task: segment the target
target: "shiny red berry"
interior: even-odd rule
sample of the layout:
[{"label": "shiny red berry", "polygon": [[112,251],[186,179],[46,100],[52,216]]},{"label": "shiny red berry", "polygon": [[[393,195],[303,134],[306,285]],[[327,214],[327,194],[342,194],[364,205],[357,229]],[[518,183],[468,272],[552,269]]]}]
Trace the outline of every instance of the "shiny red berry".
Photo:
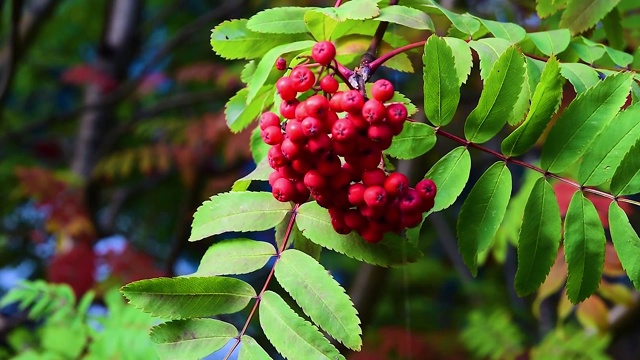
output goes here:
[{"label": "shiny red berry", "polygon": [[303,133],[307,137],[312,137],[324,132],[324,129],[321,121],[314,117],[306,117],[301,123]]},{"label": "shiny red berry", "polygon": [[278,93],[283,100],[292,100],[296,98],[297,94],[296,90],[293,89],[294,81],[289,77],[282,77],[276,81],[276,89]]},{"label": "shiny red berry", "polygon": [[309,170],[304,176],[304,183],[306,187],[313,191],[317,191],[326,187],[327,185],[327,179],[323,176],[316,170]]},{"label": "shiny red berry", "polygon": [[339,85],[338,81],[332,76],[328,75],[323,77],[320,81],[320,86],[323,91],[330,94],[334,93],[338,90],[339,86]]},{"label": "shiny red berry", "polygon": [[296,194],[296,190],[294,184],[289,180],[285,178],[280,178],[274,182],[272,189],[272,193],[275,199],[279,201],[284,202],[291,201]]},{"label": "shiny red berry", "polygon": [[276,60],[276,64],[275,65],[277,70],[282,71],[286,70],[287,68],[287,63],[285,59],[281,57],[280,57]]},{"label": "shiny red berry", "polygon": [[356,136],[356,128],[353,124],[350,119],[338,119],[334,124],[332,128],[332,136],[336,141],[345,142],[353,140]]},{"label": "shiny red berry", "polygon": [[351,204],[355,206],[361,205],[364,204],[364,193],[366,189],[366,186],[360,183],[355,183],[350,186],[348,190],[348,199]]},{"label": "shiny red berry", "polygon": [[290,72],[290,78],[294,81],[292,86],[294,90],[301,93],[305,92],[311,88],[315,82],[315,76],[311,70],[304,66],[297,66]]},{"label": "shiny red berry", "polygon": [[332,42],[326,41],[322,41],[315,44],[312,49],[311,55],[314,60],[318,63],[325,66],[331,63],[334,59],[336,54],[336,49]]},{"label": "shiny red berry", "polygon": [[349,112],[360,113],[364,104],[364,98],[362,94],[357,90],[350,90],[345,92],[341,99],[342,107],[345,111]]},{"label": "shiny red berry", "polygon": [[281,102],[279,110],[281,115],[285,118],[288,119],[295,119],[295,112],[299,102],[296,98],[292,100],[284,101]]},{"label": "shiny red berry", "polygon": [[387,110],[383,103],[375,99],[370,99],[363,104],[362,111],[362,116],[368,123],[373,124],[377,124],[382,123],[385,118],[387,114]]},{"label": "shiny red berry", "polygon": [[394,88],[392,84],[388,80],[384,79],[380,79],[375,82],[372,87],[371,92],[373,98],[382,102],[388,101],[392,99],[394,94]]},{"label": "shiny red berry", "polygon": [[297,144],[302,144],[306,143],[307,139],[303,131],[302,125],[299,121],[293,120],[289,120],[286,125],[285,132],[288,138],[292,141]]},{"label": "shiny red berry", "polygon": [[325,117],[329,109],[329,102],[324,96],[316,94],[312,96],[305,100],[307,115],[322,119]]},{"label": "shiny red berry", "polygon": [[378,185],[377,185],[367,187],[363,195],[365,203],[369,206],[374,207],[381,207],[385,205],[387,201],[387,194],[383,187]]},{"label": "shiny red berry", "polygon": [[368,187],[375,186],[383,186],[386,179],[386,175],[385,171],[379,168],[375,168],[377,169],[365,170],[362,176],[362,181],[364,185]]},{"label": "shiny red berry", "polygon": [[283,136],[281,130],[279,126],[270,126],[261,131],[261,136],[264,142],[269,145],[274,145],[282,143],[284,137]]},{"label": "shiny red berry", "polygon": [[280,119],[277,114],[269,111],[264,113],[263,113],[260,118],[259,123],[260,129],[263,130],[270,126],[279,126],[280,124]]},{"label": "shiny red berry", "polygon": [[399,196],[403,194],[409,187],[409,181],[406,175],[398,172],[391,172],[385,180],[383,186],[385,190],[391,196]]}]

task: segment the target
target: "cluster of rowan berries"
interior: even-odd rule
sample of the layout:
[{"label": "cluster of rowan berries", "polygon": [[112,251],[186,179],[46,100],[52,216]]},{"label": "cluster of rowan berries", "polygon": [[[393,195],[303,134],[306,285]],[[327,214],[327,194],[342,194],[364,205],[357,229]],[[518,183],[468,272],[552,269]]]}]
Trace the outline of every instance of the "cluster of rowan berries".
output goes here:
[{"label": "cluster of rowan berries", "polygon": [[[330,73],[316,81],[316,75],[307,67],[303,65],[293,68],[288,76],[284,76],[277,81],[276,88],[282,100],[279,111],[284,121],[274,112],[265,112],[259,117],[262,140],[271,147],[268,152],[268,162],[275,171],[269,177],[273,195],[278,201],[304,203],[312,196],[319,205],[328,209],[333,227],[337,233],[347,234],[354,230],[367,241],[374,243],[380,241],[386,232],[397,232],[419,225],[422,219],[422,214],[433,207],[436,187],[431,179],[423,179],[412,189],[406,176],[397,172],[388,173],[381,167],[382,152],[391,145],[393,137],[401,132],[407,117],[407,109],[403,103],[388,103],[394,96],[393,84],[383,79],[375,82],[371,90],[371,98],[367,100],[359,90],[338,91],[339,83]],[[312,48],[312,57],[319,65],[328,66],[334,59],[336,51],[332,42],[319,42]],[[281,70],[286,69],[286,62],[278,60],[276,67]],[[300,99],[313,90],[313,95]]]}]

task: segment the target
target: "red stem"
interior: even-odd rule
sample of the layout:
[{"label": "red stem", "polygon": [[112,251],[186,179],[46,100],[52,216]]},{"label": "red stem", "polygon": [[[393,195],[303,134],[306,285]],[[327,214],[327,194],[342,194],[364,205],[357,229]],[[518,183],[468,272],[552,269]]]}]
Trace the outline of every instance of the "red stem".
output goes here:
[{"label": "red stem", "polygon": [[507,163],[510,163],[530,169],[540,173],[546,177],[550,177],[570,185],[581,191],[590,193],[607,198],[613,201],[620,201],[635,205],[640,206],[640,202],[635,201],[630,199],[620,198],[616,196],[600,190],[583,186],[574,181],[549,172],[526,162],[508,157],[503,154],[467,140],[445,131],[438,127],[434,127],[435,133],[459,143],[467,147],[472,147],[484,152],[490,154]]},{"label": "red stem", "polygon": [[426,38],[425,40],[409,44],[393,50],[380,56],[380,57],[370,62],[369,66],[371,73],[375,72],[381,65],[393,57],[403,52],[422,46],[426,43]]},{"label": "red stem", "polygon": [[334,6],[335,7],[337,8],[338,7],[341,5],[342,0],[336,0],[336,2]]},{"label": "red stem", "polygon": [[229,358],[241,342],[241,338],[245,333],[260,303],[264,293],[273,277],[276,265],[279,260],[282,253],[286,248],[297,216],[297,211],[300,205],[297,203],[291,211],[291,216],[284,237],[283,242],[279,249],[277,249],[276,258],[270,271],[260,292],[256,297],[256,300],[242,329],[238,335],[234,344],[224,358],[224,360],[228,360]]}]

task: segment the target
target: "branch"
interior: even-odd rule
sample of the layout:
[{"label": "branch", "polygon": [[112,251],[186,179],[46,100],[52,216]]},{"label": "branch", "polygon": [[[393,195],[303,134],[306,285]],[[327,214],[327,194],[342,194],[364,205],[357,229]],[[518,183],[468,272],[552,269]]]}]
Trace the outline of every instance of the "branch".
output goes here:
[{"label": "branch", "polygon": [[242,329],[238,335],[234,344],[224,358],[224,360],[228,360],[232,354],[241,342],[241,338],[245,333],[253,317],[270,282],[274,275],[275,267],[279,260],[282,253],[286,248],[297,216],[297,211],[300,205],[297,203],[291,211],[291,215],[284,237],[281,247],[277,251],[276,258],[270,271],[260,292],[257,296],[253,307]]}]

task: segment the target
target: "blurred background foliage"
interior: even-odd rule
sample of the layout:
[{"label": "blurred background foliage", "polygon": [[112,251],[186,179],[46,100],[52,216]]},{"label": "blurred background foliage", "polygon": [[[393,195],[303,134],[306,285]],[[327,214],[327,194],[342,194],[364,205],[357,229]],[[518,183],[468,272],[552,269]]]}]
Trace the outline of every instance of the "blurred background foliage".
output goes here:
[{"label": "blurred background foliage", "polygon": [[[249,148],[251,129],[234,135],[227,129],[223,114],[225,102],[239,89],[242,65],[216,58],[209,45],[210,28],[227,19],[248,17],[264,8],[285,5],[308,6],[333,6],[332,0],[267,1],[259,0],[0,0],[0,189],[0,292],[7,293],[0,314],[0,358],[43,359],[150,359],[156,357],[146,333],[155,320],[125,305],[115,289],[128,282],[149,277],[182,275],[194,272],[207,246],[223,237],[195,243],[187,243],[193,211],[209,196],[229,190],[234,181],[254,169]],[[507,216],[494,244],[483,259],[485,266],[474,280],[460,261],[454,233],[457,207],[430,216],[420,235],[425,258],[413,265],[389,270],[367,266],[326,251],[321,260],[350,292],[363,319],[365,343],[362,353],[349,355],[349,359],[571,359],[633,359],[638,352],[638,294],[631,289],[614,252],[608,250],[604,278],[598,294],[574,308],[562,293],[567,270],[560,255],[547,281],[534,298],[518,299],[513,290],[516,257],[513,245],[521,219]],[[559,16],[539,19],[532,0],[440,1],[445,7],[497,20],[515,22],[532,31],[557,28]],[[623,40],[618,46],[635,55],[634,68],[640,68],[640,5],[634,0],[620,1]],[[385,69],[379,75],[388,78],[419,107],[422,103],[421,66],[418,51],[408,54],[417,75]],[[397,164],[398,169],[418,178],[455,144],[444,142],[416,162]],[[463,92],[456,132],[478,100],[481,84],[477,64]],[[389,34],[400,43],[420,40],[426,34],[390,26]],[[471,178],[476,180],[493,159],[477,153]],[[519,169],[514,169],[516,189],[526,194],[533,182]],[[596,41],[606,41],[601,25],[588,35]],[[559,185],[555,188],[561,203],[573,193]],[[526,196],[515,196],[509,207],[522,209]],[[266,241],[274,241],[271,231],[248,235]],[[235,324],[244,321],[242,312],[225,320]],[[259,272],[247,280],[257,284],[266,274]],[[576,96],[569,85],[565,92],[565,101]],[[259,333],[250,327],[248,333],[262,342]],[[608,204],[595,204],[605,215]]]}]

